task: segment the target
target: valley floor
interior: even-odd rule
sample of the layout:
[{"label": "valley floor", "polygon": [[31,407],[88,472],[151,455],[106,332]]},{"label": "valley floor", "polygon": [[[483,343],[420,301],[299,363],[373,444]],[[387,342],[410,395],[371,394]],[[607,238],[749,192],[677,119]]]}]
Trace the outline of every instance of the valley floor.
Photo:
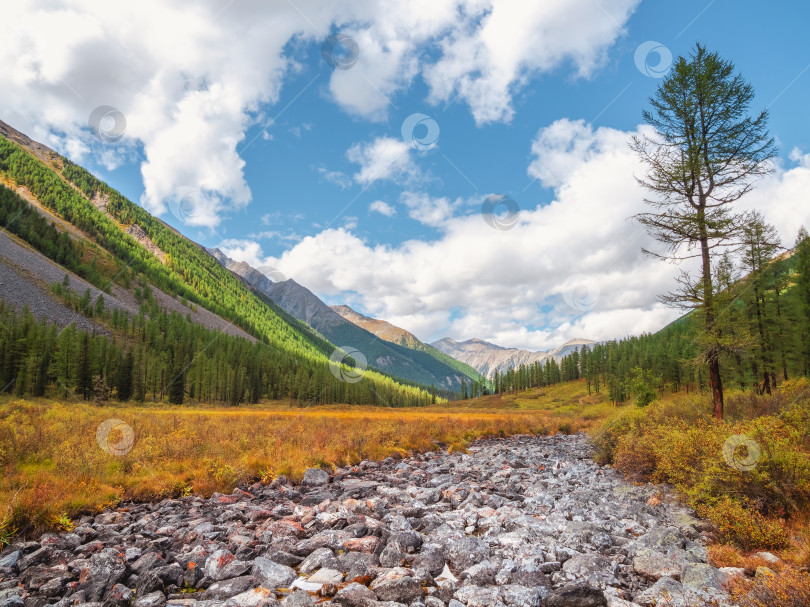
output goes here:
[{"label": "valley floor", "polygon": [[569,433],[588,428],[615,407],[601,404],[601,396],[588,397],[584,383],[576,383],[520,395],[489,397],[431,407],[405,408],[346,406],[299,407],[284,401],[248,407],[217,407],[87,403],[83,401],[0,397],[0,462],[5,472],[0,479],[0,520],[25,534],[51,530],[60,520],[114,505],[123,500],[153,500],[187,494],[210,495],[213,491],[230,492],[237,484],[275,478],[280,473],[299,480],[307,468],[315,466],[339,466],[438,449],[462,450],[477,438],[525,433],[538,434]]},{"label": "valley floor", "polygon": [[[303,407],[284,401],[245,407],[168,406],[161,404],[122,404],[1,397],[0,410],[0,544],[13,543],[0,553],[0,605],[12,607],[19,582],[32,597],[24,604],[41,607],[82,588],[86,599],[113,589],[76,585],[98,571],[121,570],[120,586],[107,605],[128,605],[127,589],[141,585],[136,559],[161,552],[160,571],[136,596],[158,592],[156,605],[185,584],[207,591],[221,580],[189,573],[188,562],[178,560],[184,543],[208,556],[220,548],[232,551],[238,564],[228,570],[238,585],[263,584],[266,594],[241,596],[244,607],[272,598],[275,587],[261,577],[268,567],[291,566],[321,547],[324,560],[295,574],[313,574],[318,567],[341,570],[341,578],[361,561],[372,570],[356,600],[340,595],[339,605],[363,605],[379,587],[365,588],[375,574],[395,587],[426,583],[443,605],[460,599],[468,605],[535,605],[540,597],[520,571],[543,576],[540,593],[552,600],[567,584],[585,580],[618,607],[627,598],[644,605],[660,573],[657,589],[681,592],[703,584],[722,585],[732,573],[747,607],[810,605],[810,581],[801,568],[810,560],[810,526],[801,521],[810,468],[804,468],[810,386],[799,380],[770,398],[731,393],[726,424],[710,421],[708,399],[702,395],[670,395],[643,410],[631,404],[617,407],[579,381],[513,394],[412,409],[350,406]],[[413,573],[420,543],[451,543],[452,537],[470,539],[464,551],[488,553],[490,564],[455,562],[442,551],[459,586],[451,592]],[[710,562],[738,568],[720,575],[696,544],[709,527],[652,485],[630,486],[619,475],[671,483],[684,500],[707,513],[722,544],[709,547]],[[764,454],[755,474],[739,473],[724,462],[723,441],[739,433],[757,437]],[[788,487],[796,510],[791,517],[757,514],[729,519],[729,496],[758,495],[764,505],[783,495]],[[400,546],[407,572],[396,569],[397,559],[377,570],[391,535],[410,531],[414,546]],[[261,565],[274,540],[290,534],[305,547],[286,546],[294,558],[272,565]],[[329,483],[302,488],[299,483],[311,467],[333,472]],[[591,434],[598,461],[613,463],[616,469],[598,467],[582,430]],[[586,590],[580,605],[603,605],[600,594]],[[769,562],[753,553],[772,548],[785,561]],[[261,538],[255,530],[272,522],[288,521]],[[59,550],[59,571],[50,570],[51,551]],[[351,539],[351,550],[328,542]],[[790,465],[791,486],[782,468]],[[364,551],[373,543],[377,556]],[[57,539],[42,532],[61,531]],[[75,556],[81,545],[87,558]]]},{"label": "valley floor", "polygon": [[228,495],[174,499],[152,504],[136,504],[81,519],[72,532],[43,536],[39,542],[19,543],[0,554],[0,598],[15,605],[82,604],[128,605],[134,596],[134,607],[174,605],[187,607],[282,605],[334,604],[347,606],[508,607],[568,605],[622,607],[657,605],[666,598],[670,605],[729,605],[724,589],[729,575],[708,564],[703,523],[652,485],[630,486],[617,473],[594,464],[588,439],[583,434],[479,440],[465,453],[431,452],[404,459],[394,458],[336,469],[332,475],[321,469],[308,470],[299,486],[279,477],[271,485],[256,484]]}]

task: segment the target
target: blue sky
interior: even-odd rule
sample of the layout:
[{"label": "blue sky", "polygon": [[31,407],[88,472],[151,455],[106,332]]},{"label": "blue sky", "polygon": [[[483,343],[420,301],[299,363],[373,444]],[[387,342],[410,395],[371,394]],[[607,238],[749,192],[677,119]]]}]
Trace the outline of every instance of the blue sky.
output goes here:
[{"label": "blue sky", "polygon": [[[165,4],[132,9],[124,24],[116,8],[89,0],[59,3],[22,2],[4,61],[11,61],[0,101],[0,117],[71,157],[193,239],[251,263],[279,268],[331,303],[344,303],[411,329],[424,339],[480,337],[511,346],[542,349],[575,337],[602,339],[661,328],[677,315],[656,302],[655,294],[669,289],[675,269],[640,255],[646,236],[625,218],[642,207],[625,141],[640,125],[642,108],[661,80],[648,74],[662,58],[687,54],[698,41],[732,60],[757,91],[754,109],[770,108],[770,128],[781,149],[778,171],[746,205],[763,208],[788,244],[808,217],[808,203],[800,198],[810,171],[810,47],[805,43],[810,4],[795,2],[766,11],[761,2],[728,0],[667,2],[588,0],[546,3],[549,8],[506,18],[502,2],[392,2],[204,3],[185,13]],[[118,142],[95,139],[87,126],[88,109],[106,103],[127,117],[126,131]],[[491,195],[512,197],[522,212],[513,230],[494,229],[481,219],[481,204]],[[338,31],[355,39],[359,55],[350,69],[336,70],[322,58],[323,39]],[[427,116],[439,138],[425,149],[402,137],[402,122],[417,112]],[[637,49],[652,41],[661,46],[644,61]]]}]

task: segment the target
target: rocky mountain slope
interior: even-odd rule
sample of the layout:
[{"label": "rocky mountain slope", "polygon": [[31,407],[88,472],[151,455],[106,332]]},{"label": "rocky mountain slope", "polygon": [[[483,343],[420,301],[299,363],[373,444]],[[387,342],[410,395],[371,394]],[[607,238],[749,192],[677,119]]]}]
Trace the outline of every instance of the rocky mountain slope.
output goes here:
[{"label": "rocky mountain slope", "polygon": [[358,313],[350,307],[345,305],[331,306],[331,308],[345,319],[362,328],[372,333],[381,339],[410,349],[423,351],[427,353],[478,382],[485,382],[484,377],[477,371],[468,365],[423,342],[410,332],[383,320],[374,318]]},{"label": "rocky mountain slope", "polygon": [[[164,247],[185,249],[195,261],[200,261],[204,272],[217,265],[205,255],[200,247],[163,222],[155,218],[46,146],[35,141],[0,120],[0,185],[15,192],[59,231],[69,235],[85,253],[100,270],[102,276],[106,270],[113,275],[104,280],[104,296],[108,307],[137,314],[140,304],[133,295],[131,280],[141,269],[140,279],[152,289],[157,303],[165,311],[176,311],[209,328],[255,341],[255,337],[224,316],[226,306],[212,297],[200,305],[185,305],[178,299],[190,293],[188,276],[183,269],[167,262],[165,251],[154,242],[159,241]],[[14,268],[20,289],[3,293],[4,299],[14,306],[17,301],[23,304],[42,298],[43,309],[55,311],[55,302],[45,303],[44,298],[54,299],[47,288],[68,274],[70,288],[81,292],[88,287],[94,299],[102,291],[69,269],[44,256],[40,251],[7,232],[2,232],[4,244],[0,252],[6,275]],[[229,291],[248,293],[243,285],[232,280],[230,284],[221,284],[220,294]],[[53,315],[41,314],[42,319],[56,319],[70,315],[66,310]],[[262,313],[276,321],[274,310],[266,306]],[[110,206],[111,192],[115,199],[115,210]],[[41,162],[32,161],[20,152],[26,153]],[[143,271],[158,265],[159,271]],[[179,293],[176,287],[183,287],[186,293]],[[219,307],[219,313],[209,310]],[[40,196],[33,189],[41,189]],[[152,257],[160,262],[154,265]]]},{"label": "rocky mountain slope", "polygon": [[340,315],[309,290],[291,279],[275,282],[248,264],[231,259],[218,249],[208,249],[209,253],[223,265],[292,316],[308,324],[336,346],[346,346],[361,353],[366,359],[369,365],[389,375],[428,386],[432,385],[444,390],[458,391],[463,383],[481,379],[473,370],[445,360],[440,352],[412,349],[384,340]]},{"label": "rocky mountain slope", "polygon": [[458,342],[448,336],[429,345],[468,365],[486,377],[492,378],[495,372],[504,373],[509,369],[544,361],[550,357],[558,360],[584,345],[591,345],[593,341],[585,339],[574,339],[552,350],[535,352],[513,348],[508,348],[500,346],[475,338],[469,340]]},{"label": "rocky mountain slope", "polygon": [[17,541],[0,552],[0,605],[32,607],[82,605],[121,607],[211,607],[223,605],[237,607],[338,605],[346,607],[650,607],[654,605],[729,605],[724,585],[743,570],[719,570],[707,563],[705,524],[653,485],[628,485],[613,471],[594,464],[585,435],[480,440],[465,453],[432,452],[402,460],[389,459],[336,470],[334,476],[322,469],[309,469],[298,487],[279,477],[270,485],[258,484],[223,495],[166,500],[153,504],[133,504],[85,518],[69,533],[48,534],[35,541]]},{"label": "rocky mountain slope", "polygon": [[[136,316],[140,305],[131,292],[114,283],[107,292],[103,292],[85,280],[75,275],[7,232],[0,230],[0,290],[4,302],[19,309],[28,306],[35,318],[55,323],[60,329],[74,323],[79,328],[108,334],[107,328],[68,307],[51,292],[50,284],[62,282],[67,274],[67,286],[78,294],[89,290],[93,302],[99,295],[103,296],[107,310],[117,309]],[[154,287],[153,298],[162,309],[188,315],[192,321],[209,329],[219,329],[226,334],[255,341],[254,337],[232,323],[201,307],[190,307]]]},{"label": "rocky mountain slope", "polygon": [[365,329],[386,341],[407,347],[417,349],[424,349],[428,346],[422,342],[414,335],[410,332],[394,325],[384,320],[374,318],[358,313],[350,307],[346,305],[331,306],[331,308],[344,318]]}]

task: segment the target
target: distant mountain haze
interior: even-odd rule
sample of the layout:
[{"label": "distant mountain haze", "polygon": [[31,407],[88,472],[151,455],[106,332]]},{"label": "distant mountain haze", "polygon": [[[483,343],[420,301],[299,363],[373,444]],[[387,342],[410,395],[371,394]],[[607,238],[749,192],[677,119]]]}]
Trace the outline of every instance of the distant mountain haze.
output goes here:
[{"label": "distant mountain haze", "polygon": [[557,348],[546,351],[533,352],[526,350],[504,347],[475,338],[460,342],[448,337],[432,343],[433,347],[472,367],[487,378],[492,378],[495,372],[504,373],[510,368],[516,368],[522,365],[530,365],[537,361],[542,362],[549,358],[560,359],[585,345],[593,345],[594,341],[586,339],[574,339],[567,342]]}]

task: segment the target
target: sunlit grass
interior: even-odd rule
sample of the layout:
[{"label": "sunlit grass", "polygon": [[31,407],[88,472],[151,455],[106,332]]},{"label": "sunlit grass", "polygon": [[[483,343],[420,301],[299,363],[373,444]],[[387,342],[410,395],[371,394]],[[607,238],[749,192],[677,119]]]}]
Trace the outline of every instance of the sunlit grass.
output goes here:
[{"label": "sunlit grass", "polygon": [[[229,492],[239,483],[270,479],[283,474],[298,480],[308,467],[319,466],[330,468],[440,448],[461,450],[480,437],[520,434],[547,434],[587,430],[613,406],[603,404],[601,396],[588,396],[584,382],[573,383],[514,395],[492,396],[423,408],[398,408],[343,406],[297,407],[285,402],[268,402],[258,406],[240,407],[92,404],[44,399],[26,400],[6,397],[0,401],[0,519],[29,534],[54,527],[63,515],[74,516],[113,505],[123,500],[149,500],[192,493],[207,495],[215,491]],[[100,424],[110,418],[120,419],[134,430],[133,448],[123,455],[109,454],[98,445],[96,434]],[[116,429],[107,442],[112,445],[121,444],[122,436]]]}]

